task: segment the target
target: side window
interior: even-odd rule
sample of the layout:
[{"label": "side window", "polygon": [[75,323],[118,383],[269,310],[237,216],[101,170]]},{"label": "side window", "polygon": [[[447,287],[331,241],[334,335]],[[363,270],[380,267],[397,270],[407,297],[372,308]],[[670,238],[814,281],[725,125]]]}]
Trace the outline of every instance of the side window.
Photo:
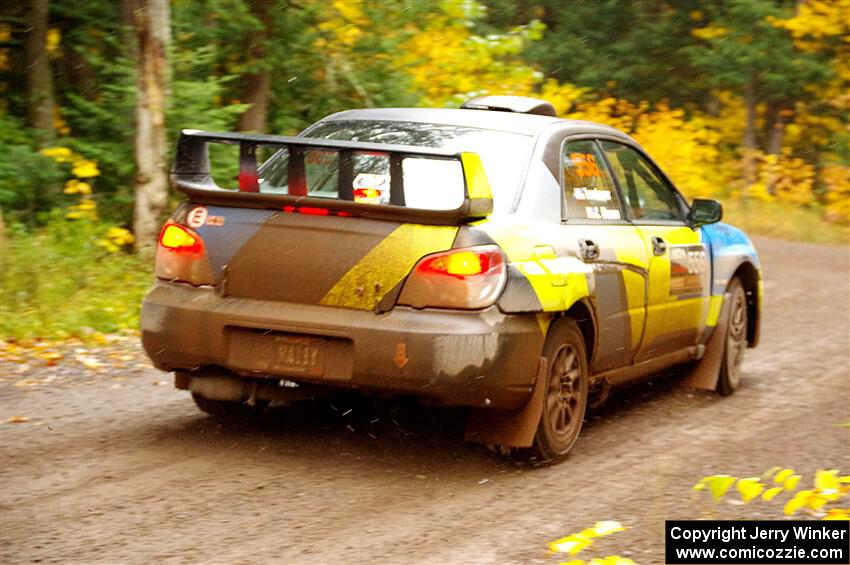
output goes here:
[{"label": "side window", "polygon": [[602,147],[617,179],[633,219],[660,220],[683,220],[678,198],[673,187],[657,174],[647,159],[634,149],[618,143],[602,140]]},{"label": "side window", "polygon": [[566,206],[566,219],[571,220],[587,219],[596,220],[621,220],[621,207],[616,189],[595,143],[591,139],[566,143],[563,147],[561,158],[563,184]]}]

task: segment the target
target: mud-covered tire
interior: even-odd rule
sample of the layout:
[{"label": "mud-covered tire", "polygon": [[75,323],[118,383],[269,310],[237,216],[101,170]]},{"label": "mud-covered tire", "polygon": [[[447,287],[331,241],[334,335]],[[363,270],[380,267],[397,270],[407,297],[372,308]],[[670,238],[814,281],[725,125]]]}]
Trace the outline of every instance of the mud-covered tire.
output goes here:
[{"label": "mud-covered tire", "polygon": [[554,324],[549,330],[543,350],[543,355],[547,360],[547,379],[546,388],[543,398],[543,409],[533,445],[534,454],[539,461],[548,462],[565,458],[577,440],[583,423],[588,401],[588,363],[585,343],[578,325],[571,319],[562,319]]},{"label": "mud-covered tire", "polygon": [[254,405],[250,406],[242,402],[218,400],[210,399],[193,392],[192,397],[195,403],[200,410],[205,413],[216,418],[224,420],[231,420],[248,421],[257,418],[265,409],[269,403],[267,400],[256,400]]},{"label": "mud-covered tire", "polygon": [[741,376],[741,366],[747,345],[747,328],[748,324],[747,311],[747,298],[741,281],[736,277],[730,282],[727,292],[730,302],[726,327],[726,334],[724,338],[724,348],[717,385],[717,392],[724,397],[730,395],[739,387]]}]

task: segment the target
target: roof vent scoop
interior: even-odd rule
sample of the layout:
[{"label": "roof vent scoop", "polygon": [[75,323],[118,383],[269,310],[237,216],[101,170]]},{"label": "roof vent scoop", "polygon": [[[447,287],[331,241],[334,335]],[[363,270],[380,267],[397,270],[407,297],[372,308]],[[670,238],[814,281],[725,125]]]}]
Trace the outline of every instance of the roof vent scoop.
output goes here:
[{"label": "roof vent scoop", "polygon": [[467,109],[499,111],[539,115],[557,117],[557,114],[552,104],[544,100],[529,97],[505,95],[496,95],[492,96],[482,96],[465,102],[460,108]]}]

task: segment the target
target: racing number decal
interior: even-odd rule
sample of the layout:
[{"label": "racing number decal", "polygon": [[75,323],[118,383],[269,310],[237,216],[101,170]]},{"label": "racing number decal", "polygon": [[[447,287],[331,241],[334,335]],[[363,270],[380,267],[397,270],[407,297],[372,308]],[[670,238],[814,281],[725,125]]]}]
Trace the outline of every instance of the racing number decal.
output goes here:
[{"label": "racing number decal", "polygon": [[207,207],[199,206],[194,208],[188,213],[187,218],[187,226],[194,228],[198,228],[202,226],[206,223],[208,215]]},{"label": "racing number decal", "polygon": [[702,294],[704,290],[704,283],[708,269],[708,259],[704,245],[683,245],[679,246],[673,245],[670,249],[670,291],[672,295],[695,294]]},{"label": "racing number decal", "polygon": [[601,176],[601,172],[596,162],[594,154],[588,153],[578,153],[574,152],[569,154],[569,158],[575,169],[576,174],[581,177],[596,177]]}]

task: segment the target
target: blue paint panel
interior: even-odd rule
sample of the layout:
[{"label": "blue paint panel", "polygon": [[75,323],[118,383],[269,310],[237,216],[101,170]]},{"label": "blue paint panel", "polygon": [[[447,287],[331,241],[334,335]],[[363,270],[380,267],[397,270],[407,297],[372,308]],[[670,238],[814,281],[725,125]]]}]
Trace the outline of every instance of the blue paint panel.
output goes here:
[{"label": "blue paint panel", "polygon": [[712,295],[719,295],[723,294],[731,278],[742,263],[749,262],[759,270],[760,266],[757,253],[752,243],[744,232],[726,223],[717,223],[701,227],[702,241],[709,246],[712,262]]}]

